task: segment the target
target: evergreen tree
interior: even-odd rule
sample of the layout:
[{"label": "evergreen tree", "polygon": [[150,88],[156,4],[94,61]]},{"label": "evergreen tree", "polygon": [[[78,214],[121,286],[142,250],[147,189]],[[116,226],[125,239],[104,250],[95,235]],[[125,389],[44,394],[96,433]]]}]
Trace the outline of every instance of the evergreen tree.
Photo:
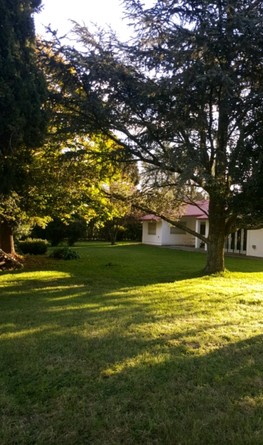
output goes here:
[{"label": "evergreen tree", "polygon": [[35,32],[32,14],[37,11],[40,6],[41,0],[0,0],[0,130],[0,247],[8,253],[14,253],[12,233],[19,211],[19,203],[27,181],[27,174],[33,149],[42,142],[46,122],[43,107],[43,102],[46,94],[44,79],[37,64],[35,45]]},{"label": "evergreen tree", "polygon": [[[261,193],[263,153],[262,139],[263,95],[263,2],[256,0],[162,0],[153,2],[153,6],[147,9],[140,0],[125,0],[126,14],[135,28],[135,36],[129,44],[119,43],[114,36],[100,34],[93,36],[86,27],[77,26],[76,31],[82,44],[83,51],[68,47],[54,48],[56,55],[60,54],[60,64],[52,64],[61,83],[61,89],[64,105],[76,112],[67,115],[72,127],[81,131],[101,131],[109,137],[119,140],[123,157],[140,161],[147,167],[152,180],[147,183],[157,190],[175,188],[179,199],[185,200],[185,190],[193,189],[204,192],[209,198],[209,235],[206,241],[208,249],[206,273],[215,273],[224,270],[224,244],[226,236],[241,227],[260,227],[263,223],[263,210]],[[158,214],[164,216],[159,207]]]}]

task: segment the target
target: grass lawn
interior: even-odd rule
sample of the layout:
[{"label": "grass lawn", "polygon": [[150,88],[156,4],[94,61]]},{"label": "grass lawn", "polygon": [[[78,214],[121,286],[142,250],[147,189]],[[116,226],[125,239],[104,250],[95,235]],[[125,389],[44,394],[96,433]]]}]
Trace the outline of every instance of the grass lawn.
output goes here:
[{"label": "grass lawn", "polygon": [[0,445],[7,445],[263,445],[263,260],[227,257],[226,264],[229,271],[225,276],[200,277],[199,273],[206,261],[203,253],[192,253],[170,249],[130,244],[111,246],[105,243],[77,245],[80,260],[60,261],[38,257],[36,263],[21,271],[0,274]]}]

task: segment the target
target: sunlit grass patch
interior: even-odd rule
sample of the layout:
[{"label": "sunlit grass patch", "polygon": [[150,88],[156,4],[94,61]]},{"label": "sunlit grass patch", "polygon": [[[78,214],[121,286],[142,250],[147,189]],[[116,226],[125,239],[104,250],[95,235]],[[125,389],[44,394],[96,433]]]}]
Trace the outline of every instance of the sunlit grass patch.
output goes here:
[{"label": "sunlit grass patch", "polygon": [[30,269],[0,276],[0,319],[0,404],[2,427],[0,431],[0,445],[58,444],[131,445],[147,444],[218,445],[262,445],[263,341],[263,261],[227,258],[229,272],[221,276],[203,277],[199,275],[204,263],[204,255],[138,245],[110,246],[102,243],[77,246],[81,259],[75,262],[46,262],[44,270]]},{"label": "sunlit grass patch", "polygon": [[71,276],[69,273],[61,271],[42,271],[37,270],[37,271],[14,273],[3,274],[0,279],[0,287],[6,286],[5,287],[11,286],[14,284],[20,285],[24,282],[28,283],[31,282],[39,283],[52,281],[57,280],[62,280]]}]

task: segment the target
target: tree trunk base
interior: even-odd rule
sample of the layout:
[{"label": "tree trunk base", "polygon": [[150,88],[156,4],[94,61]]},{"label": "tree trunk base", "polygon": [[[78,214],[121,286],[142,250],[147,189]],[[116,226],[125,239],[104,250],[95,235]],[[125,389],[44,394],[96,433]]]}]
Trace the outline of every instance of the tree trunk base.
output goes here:
[{"label": "tree trunk base", "polygon": [[13,256],[5,253],[1,248],[0,251],[0,270],[14,270],[21,269],[23,266],[21,262]]},{"label": "tree trunk base", "polygon": [[206,265],[206,267],[202,270],[202,274],[203,276],[210,275],[224,275],[224,274],[226,271],[227,270],[223,267],[217,268],[219,269],[212,268],[208,265]]}]

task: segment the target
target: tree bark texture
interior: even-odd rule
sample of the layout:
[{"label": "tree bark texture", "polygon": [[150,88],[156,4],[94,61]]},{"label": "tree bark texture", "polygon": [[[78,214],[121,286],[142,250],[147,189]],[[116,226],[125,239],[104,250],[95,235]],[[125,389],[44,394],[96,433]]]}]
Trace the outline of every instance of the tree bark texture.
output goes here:
[{"label": "tree bark texture", "polygon": [[204,271],[207,274],[213,274],[223,272],[225,268],[224,256],[225,236],[225,232],[226,220],[225,215],[224,204],[221,200],[217,200],[216,198],[210,200],[209,211],[209,234],[207,248],[207,262]]},{"label": "tree bark texture", "polygon": [[4,221],[0,223],[0,248],[6,253],[13,256],[16,254],[15,249],[14,243],[13,232],[11,228],[6,221]]}]

